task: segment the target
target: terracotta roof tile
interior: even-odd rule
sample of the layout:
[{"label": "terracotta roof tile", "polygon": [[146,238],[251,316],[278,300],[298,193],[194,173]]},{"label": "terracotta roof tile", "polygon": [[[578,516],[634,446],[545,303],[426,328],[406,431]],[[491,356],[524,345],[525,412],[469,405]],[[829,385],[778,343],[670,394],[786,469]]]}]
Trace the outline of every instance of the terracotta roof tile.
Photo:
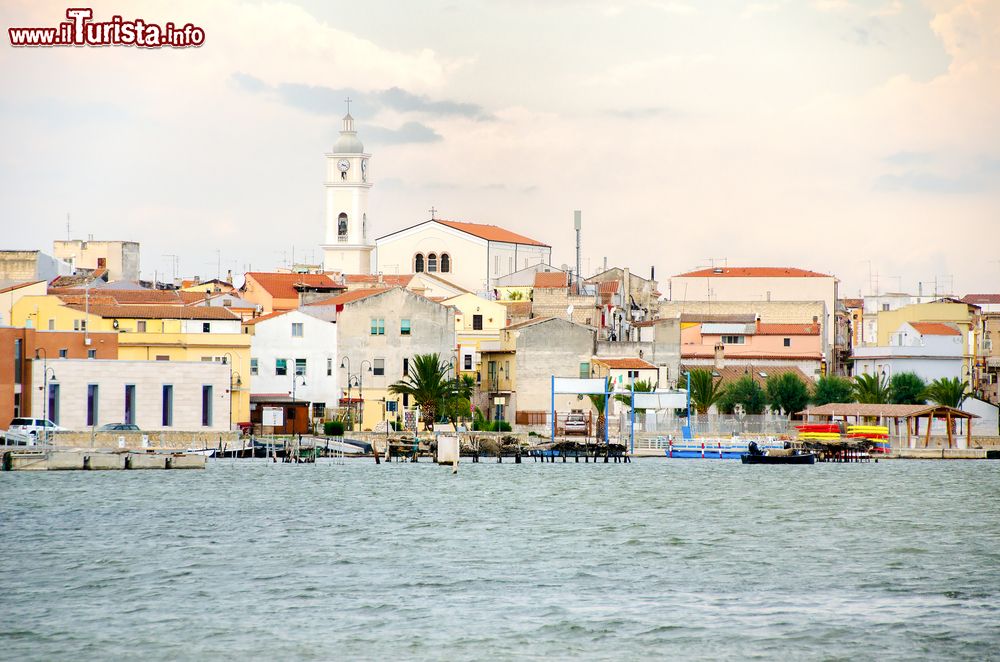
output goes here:
[{"label": "terracotta roof tile", "polygon": [[674,277],[807,277],[830,278],[829,275],[803,269],[787,267],[720,267],[718,268],[707,268],[680,274]]},{"label": "terracotta roof tile", "polygon": [[246,277],[247,281],[251,279],[273,297],[281,299],[294,299],[298,297],[299,289],[319,289],[340,290],[345,289],[346,285],[336,282],[329,274],[274,273],[276,272],[247,272]]},{"label": "terracotta roof tile", "polygon": [[617,293],[619,289],[620,283],[617,279],[612,281],[607,281],[599,283],[598,288],[598,292],[603,295],[608,295]]},{"label": "terracotta roof tile", "polygon": [[643,369],[648,370],[650,369],[655,370],[656,366],[640,358],[598,358],[593,361],[602,364],[611,369],[616,369],[639,370]]},{"label": "terracotta roof tile", "polygon": [[386,286],[396,286],[407,287],[415,274],[382,275],[374,274],[345,274],[344,279],[347,284],[383,284]]},{"label": "terracotta roof tile", "polygon": [[756,335],[820,335],[819,324],[798,324],[776,323],[765,323],[757,322]]},{"label": "terracotta roof tile", "polygon": [[386,292],[393,288],[366,288],[343,293],[330,298],[310,303],[309,306],[341,306],[345,304],[360,300],[379,294]]},{"label": "terracotta roof tile", "polygon": [[991,304],[995,305],[1000,304],[1000,294],[969,294],[962,298],[963,302],[975,305],[986,305]]},{"label": "terracotta roof tile", "polygon": [[910,324],[916,331],[922,335],[955,336],[960,336],[961,332],[954,328],[944,323],[934,322],[914,322]]},{"label": "terracotta roof tile", "polygon": [[681,375],[690,370],[702,369],[718,374],[724,384],[736,381],[745,376],[749,376],[763,387],[768,377],[777,377],[787,373],[796,374],[805,384],[811,384],[813,380],[808,377],[798,366],[780,365],[763,365],[759,366],[749,365],[728,365],[720,369],[710,365],[682,364],[680,368]]},{"label": "terracotta roof tile", "polygon": [[435,222],[489,241],[540,246],[549,246],[541,242],[493,225],[433,219]]},{"label": "terracotta roof tile", "polygon": [[859,298],[846,298],[841,300],[846,308],[863,308],[863,299]]},{"label": "terracotta roof tile", "polygon": [[261,322],[283,315],[291,311],[283,311],[274,311],[270,313],[255,317],[244,322],[245,325],[254,325]]},{"label": "terracotta roof tile", "polygon": [[532,308],[532,301],[501,301],[500,303],[506,306],[508,315],[512,317],[524,317],[530,315]]},{"label": "terracotta roof tile", "polygon": [[568,286],[568,274],[560,271],[558,272],[539,272],[534,275],[534,288],[564,288]]},{"label": "terracotta roof tile", "polygon": [[[240,320],[239,316],[224,307],[187,307],[167,305],[129,305],[97,304],[91,303],[89,307],[89,313],[105,318],[142,319],[228,320]],[[66,304],[71,308],[82,312],[88,309],[83,304]]]}]

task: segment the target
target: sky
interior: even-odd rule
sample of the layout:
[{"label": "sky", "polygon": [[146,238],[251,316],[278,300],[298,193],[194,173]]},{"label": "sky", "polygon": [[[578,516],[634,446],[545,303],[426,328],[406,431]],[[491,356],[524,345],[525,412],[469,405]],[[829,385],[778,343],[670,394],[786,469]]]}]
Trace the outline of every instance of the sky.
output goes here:
[{"label": "sky", "polygon": [[[347,95],[366,151],[372,152],[369,224],[375,237],[436,217],[499,225],[551,244],[556,265],[574,263],[573,209],[583,210],[583,269],[594,273],[607,261],[660,280],[704,265],[793,266],[837,275],[845,297],[877,291],[1000,292],[1000,0],[718,0],[524,0],[400,2],[173,0],[166,2],[93,2],[95,18],[125,17],[203,27],[206,44],[193,49],[83,48],[12,48],[5,34],[0,54],[0,218],[4,248],[50,249],[54,239],[71,237],[140,241],[143,278],[174,274],[185,276],[274,269],[294,261],[322,260],[324,156],[337,137]],[[2,26],[56,26],[68,5],[6,0],[0,7]]]}]

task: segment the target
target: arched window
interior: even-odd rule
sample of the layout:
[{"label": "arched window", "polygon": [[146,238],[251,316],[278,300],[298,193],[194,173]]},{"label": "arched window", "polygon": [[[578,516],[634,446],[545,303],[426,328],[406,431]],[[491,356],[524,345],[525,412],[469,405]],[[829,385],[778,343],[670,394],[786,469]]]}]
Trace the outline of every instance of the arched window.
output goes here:
[{"label": "arched window", "polygon": [[338,237],[346,237],[348,233],[348,217],[346,213],[341,213],[338,217]]},{"label": "arched window", "polygon": [[417,253],[414,258],[414,272],[419,273],[424,271],[424,257],[422,253]]},{"label": "arched window", "polygon": [[362,221],[362,238],[365,239],[367,238],[367,214],[363,212]]},{"label": "arched window", "polygon": [[449,273],[451,270],[451,264],[450,255],[446,253],[442,253],[440,259],[440,271],[443,273]]},{"label": "arched window", "polygon": [[438,264],[437,259],[437,255],[434,253],[429,253],[427,257],[427,272],[436,272]]}]

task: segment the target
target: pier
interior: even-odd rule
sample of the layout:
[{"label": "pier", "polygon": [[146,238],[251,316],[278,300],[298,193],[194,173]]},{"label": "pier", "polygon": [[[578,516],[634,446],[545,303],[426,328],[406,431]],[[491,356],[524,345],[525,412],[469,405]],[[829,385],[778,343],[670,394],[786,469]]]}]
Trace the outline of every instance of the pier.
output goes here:
[{"label": "pier", "polygon": [[3,452],[0,467],[5,471],[62,471],[85,470],[138,470],[205,469],[207,458],[204,454],[178,453],[106,452],[94,450],[9,450]]}]

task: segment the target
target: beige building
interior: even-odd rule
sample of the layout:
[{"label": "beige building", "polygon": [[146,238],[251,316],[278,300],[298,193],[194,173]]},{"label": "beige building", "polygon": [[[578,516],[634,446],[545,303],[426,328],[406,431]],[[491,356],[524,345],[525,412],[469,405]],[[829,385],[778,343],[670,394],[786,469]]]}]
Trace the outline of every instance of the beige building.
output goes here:
[{"label": "beige building", "polygon": [[475,377],[479,372],[482,352],[499,349],[500,332],[507,324],[507,309],[503,304],[480,297],[469,292],[445,300],[440,303],[455,308],[455,326],[458,349],[458,374],[470,374]]},{"label": "beige building", "polygon": [[53,255],[58,258],[71,264],[74,269],[85,269],[89,270],[108,269],[108,282],[123,281],[138,281],[140,277],[140,247],[138,242],[126,241],[57,240],[53,244]]},{"label": "beige building", "polygon": [[11,326],[12,312],[16,303],[24,296],[44,296],[47,292],[47,286],[44,280],[31,281],[9,282],[5,285],[0,282],[0,326]]}]

